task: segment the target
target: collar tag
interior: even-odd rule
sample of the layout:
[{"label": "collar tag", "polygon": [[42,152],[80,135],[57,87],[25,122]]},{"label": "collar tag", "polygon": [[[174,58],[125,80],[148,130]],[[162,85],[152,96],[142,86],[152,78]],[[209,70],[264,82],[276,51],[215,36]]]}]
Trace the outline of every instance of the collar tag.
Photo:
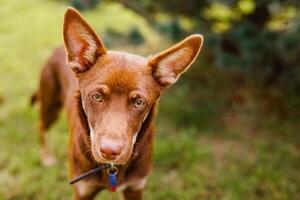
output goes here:
[{"label": "collar tag", "polygon": [[110,190],[111,192],[115,192],[117,188],[117,178],[118,170],[115,166],[111,166],[111,167],[107,169],[107,172],[109,180],[110,186]]}]

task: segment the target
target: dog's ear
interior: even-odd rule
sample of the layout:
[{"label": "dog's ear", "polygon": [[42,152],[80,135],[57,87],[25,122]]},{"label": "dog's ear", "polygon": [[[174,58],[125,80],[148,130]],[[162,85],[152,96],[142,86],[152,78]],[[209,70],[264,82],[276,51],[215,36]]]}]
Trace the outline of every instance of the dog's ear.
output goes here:
[{"label": "dog's ear", "polygon": [[159,84],[164,87],[167,87],[175,83],[180,75],[188,69],[193,62],[197,56],[202,46],[203,42],[203,36],[198,34],[194,34],[186,38],[177,44],[166,50],[156,55],[150,59],[149,64],[153,69],[153,75]]},{"label": "dog's ear", "polygon": [[99,57],[107,52],[101,40],[96,33],[88,24],[82,17],[78,11],[73,8],[68,8],[66,12],[64,17],[63,34],[65,46],[67,51],[68,61],[71,68],[76,72],[83,72],[87,70],[94,65]]}]

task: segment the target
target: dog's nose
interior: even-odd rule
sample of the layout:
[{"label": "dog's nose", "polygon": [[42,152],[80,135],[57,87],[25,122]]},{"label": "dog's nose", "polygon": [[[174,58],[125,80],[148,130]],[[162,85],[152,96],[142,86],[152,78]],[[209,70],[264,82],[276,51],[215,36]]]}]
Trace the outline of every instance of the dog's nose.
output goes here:
[{"label": "dog's nose", "polygon": [[105,141],[100,144],[100,149],[99,149],[102,155],[105,159],[112,160],[117,159],[115,158],[121,154],[122,147],[121,146],[121,145],[114,143],[110,141]]}]

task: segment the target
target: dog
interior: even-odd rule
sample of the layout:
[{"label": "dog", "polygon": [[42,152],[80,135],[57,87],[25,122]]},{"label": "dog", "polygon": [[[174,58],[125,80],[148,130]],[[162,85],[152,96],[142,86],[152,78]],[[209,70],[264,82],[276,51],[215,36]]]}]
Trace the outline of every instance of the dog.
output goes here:
[{"label": "dog", "polygon": [[[141,56],[115,51],[108,51],[97,34],[83,18],[78,11],[73,8],[68,8],[64,17],[63,31],[64,47],[56,48],[43,68],[41,73],[38,91],[32,95],[32,104],[36,101],[40,101],[39,139],[41,150],[41,158],[44,165],[52,165],[55,160],[50,151],[45,140],[45,133],[56,120],[62,105],[66,109],[70,134],[68,153],[71,179],[95,168],[108,163],[118,170],[118,174],[115,178],[116,185],[122,192],[123,200],[140,200],[147,181],[147,177],[151,168],[151,161],[154,119],[159,98],[165,90],[176,82],[180,75],[188,69],[200,52],[203,42],[203,36],[198,34],[191,35],[172,47],[151,57],[145,58]],[[102,170],[74,184],[73,200],[82,200],[93,199],[99,191],[110,187],[109,177],[106,170]]]}]

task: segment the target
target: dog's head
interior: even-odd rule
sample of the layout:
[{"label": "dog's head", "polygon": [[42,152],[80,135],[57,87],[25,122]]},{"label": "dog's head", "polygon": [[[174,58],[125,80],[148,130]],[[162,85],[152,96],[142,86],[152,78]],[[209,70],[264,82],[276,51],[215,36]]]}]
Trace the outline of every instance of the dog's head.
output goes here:
[{"label": "dog's head", "polygon": [[83,109],[87,117],[90,130],[90,137],[93,157],[97,162],[104,163],[125,164],[131,156],[136,139],[139,131],[150,110],[161,94],[164,89],[175,83],[178,78],[191,64],[197,56],[203,43],[203,39],[201,35],[193,35],[187,38],[170,48],[150,58],[145,58],[140,56],[124,53],[112,51],[107,51],[103,43],[97,34],[87,23],[76,10],[69,8],[65,14],[63,35],[68,57],[68,61],[69,65],[75,73],[78,79]]}]

